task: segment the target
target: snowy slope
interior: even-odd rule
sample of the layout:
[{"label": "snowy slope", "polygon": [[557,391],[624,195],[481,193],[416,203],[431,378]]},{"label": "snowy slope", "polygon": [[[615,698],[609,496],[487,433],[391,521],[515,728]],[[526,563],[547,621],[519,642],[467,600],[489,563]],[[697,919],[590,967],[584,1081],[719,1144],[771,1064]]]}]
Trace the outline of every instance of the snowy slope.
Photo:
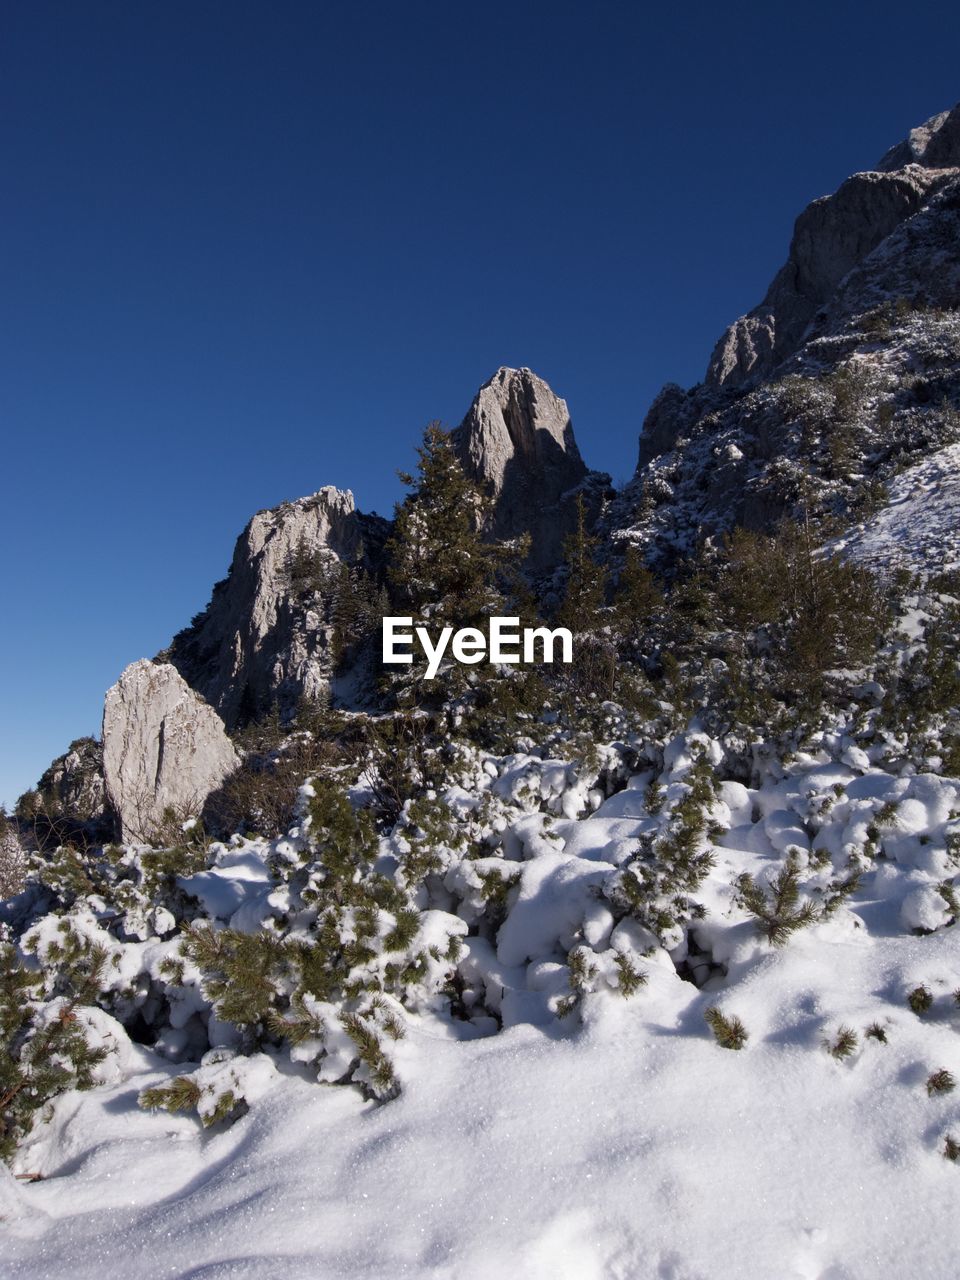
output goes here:
[{"label": "snowy slope", "polygon": [[574,1040],[555,1039],[529,1026],[465,1046],[418,1037],[405,1049],[414,1082],[399,1101],[377,1110],[347,1092],[288,1079],[232,1130],[204,1137],[193,1120],[143,1115],[135,1106],[136,1080],[62,1107],[61,1175],[22,1190],[29,1209],[5,1247],[5,1275],[24,1277],[182,1276],[307,1277],[619,1277],[946,1277],[955,1273],[957,1170],[934,1150],[943,1127],[960,1125],[960,1105],[951,1098],[930,1100],[922,1085],[930,1066],[957,1059],[956,1032],[945,1020],[929,1035],[906,1010],[896,1015],[886,1047],[869,1041],[856,1061],[839,1064],[817,1049],[821,1026],[831,1016],[864,1023],[886,1007],[885,993],[916,969],[957,977],[956,943],[946,938],[852,941],[827,949],[812,942],[765,960],[740,990],[735,1003],[757,1041],[741,1053],[725,1052],[703,1037],[701,1011],[707,1000],[689,984],[665,975],[640,1008],[606,1004]]},{"label": "snowy slope", "polygon": [[[129,1045],[114,1085],[63,1096],[18,1157],[17,1169],[44,1174],[42,1182],[4,1185],[4,1274],[13,1277],[437,1277],[626,1278],[948,1276],[955,1273],[957,1166],[942,1157],[945,1135],[960,1137],[960,1092],[929,1096],[925,1081],[941,1067],[960,1075],[960,950],[939,885],[955,870],[949,852],[960,800],[960,784],[931,775],[895,777],[871,766],[863,752],[838,742],[839,754],[799,757],[789,775],[758,790],[723,783],[714,867],[701,895],[708,909],[697,942],[725,972],[698,989],[661,949],[643,957],[647,985],[627,1001],[603,982],[583,999],[582,1018],[548,1019],[541,999],[557,936],[581,923],[600,963],[610,942],[587,886],[623,862],[650,821],[643,806],[647,778],[638,776],[589,816],[554,820],[551,840],[530,837],[542,814],[520,820],[524,850],[515,902],[498,942],[505,1030],[489,1038],[457,1040],[453,1023],[413,1014],[395,1055],[404,1093],[383,1107],[366,1102],[352,1089],[324,1087],[286,1061],[265,1072],[260,1097],[234,1126],[203,1131],[196,1118],[139,1111],[137,1092],[181,1069]],[[745,869],[762,881],[790,854],[805,868],[805,893],[840,867],[873,827],[880,846],[850,904],[773,949],[734,900],[731,884]],[[263,880],[250,853],[206,874],[203,891],[215,907],[227,885],[256,899]],[[750,1039],[739,1053],[718,1047],[702,1018],[711,1003],[744,1020]],[[845,1025],[857,1032],[856,1051],[839,1062],[823,1046]],[[922,983],[934,997],[922,1018],[908,1008],[907,994]],[[863,1035],[873,1023],[885,1030],[886,1043]]]},{"label": "snowy slope", "polygon": [[837,544],[855,558],[878,570],[901,567],[917,572],[939,572],[960,567],[960,443],[941,450],[901,473],[889,485],[889,504],[869,521]]}]

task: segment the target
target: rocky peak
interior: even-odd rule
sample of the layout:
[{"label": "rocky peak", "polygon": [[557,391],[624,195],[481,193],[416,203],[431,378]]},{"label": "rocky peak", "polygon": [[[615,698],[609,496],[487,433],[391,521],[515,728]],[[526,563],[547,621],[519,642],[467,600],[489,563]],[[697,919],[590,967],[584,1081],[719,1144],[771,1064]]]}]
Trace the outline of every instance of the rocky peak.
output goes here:
[{"label": "rocky peak", "polygon": [[715,350],[706,381],[686,391],[670,384],[656,397],[642,429],[637,474],[605,515],[604,527],[615,540],[643,545],[650,559],[667,567],[690,554],[701,541],[739,524],[768,529],[796,510],[801,492],[822,513],[848,520],[874,500],[896,471],[955,441],[960,420],[960,368],[956,358],[960,293],[960,107],[924,124],[888,154],[878,169],[853,175],[832,195],[813,202],[797,219],[787,263],[772,283],[762,304],[730,327]]},{"label": "rocky peak", "polygon": [[141,660],[128,666],[106,696],[103,721],[103,766],[106,789],[123,841],[150,840],[169,809],[179,819],[199,814],[207,798],[239,764],[239,758],[217,713],[186,684],[174,666]]},{"label": "rocky peak", "polygon": [[501,367],[480,389],[460,427],[454,433],[455,447],[467,472],[493,496],[493,514],[486,532],[491,538],[507,540],[527,532],[531,534],[530,564],[536,568],[550,567],[560,559],[564,538],[575,520],[575,491],[582,489],[594,509],[598,504],[597,490],[609,484],[609,478],[589,471],[579,453],[567,404],[553,392],[547,383],[527,368],[515,369]]},{"label": "rocky peak", "polygon": [[937,114],[923,124],[911,130],[906,139],[896,145],[887,152],[876,166],[878,171],[888,172],[903,168],[910,164],[917,164],[929,169],[960,167],[960,103],[952,109]]},{"label": "rocky peak", "polygon": [[846,180],[835,193],[813,201],[797,219],[786,264],[775,277],[762,303],[730,326],[717,344],[707,369],[706,384],[715,388],[738,387],[764,377],[798,349],[814,319],[849,272],[857,266],[903,222],[918,212],[940,188],[952,179],[960,162],[960,110],[959,106],[928,121],[885,155],[876,170],[859,173]]},{"label": "rocky peak", "polygon": [[386,535],[387,521],[357,512],[352,493],[327,486],[314,494],[256,514],[239,537],[227,577],[215,586],[210,603],[175,639],[167,656],[193,688],[198,689],[231,729],[278,703],[282,712],[291,709],[302,698],[317,698],[327,691],[330,678],[330,627],[320,612],[291,589],[291,565],[295,558],[331,563],[366,563],[380,548]]}]

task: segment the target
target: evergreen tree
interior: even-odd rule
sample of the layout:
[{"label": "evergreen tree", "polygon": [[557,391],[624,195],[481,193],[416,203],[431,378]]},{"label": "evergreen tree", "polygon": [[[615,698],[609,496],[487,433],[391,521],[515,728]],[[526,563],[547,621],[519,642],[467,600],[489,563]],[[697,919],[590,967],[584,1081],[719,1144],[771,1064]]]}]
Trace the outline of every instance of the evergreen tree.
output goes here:
[{"label": "evergreen tree", "polygon": [[749,1038],[749,1034],[741,1020],[735,1016],[726,1016],[717,1006],[711,1006],[705,1010],[704,1017],[717,1042],[720,1047],[731,1050],[739,1050],[743,1048]]},{"label": "evergreen tree", "polygon": [[608,574],[606,567],[597,561],[601,541],[590,533],[587,526],[586,511],[582,494],[577,494],[577,527],[565,540],[564,548],[567,579],[564,596],[559,610],[558,621],[575,633],[594,633],[601,626],[601,615],[604,607]]},{"label": "evergreen tree", "polygon": [[647,567],[641,554],[635,546],[627,549],[614,600],[614,618],[619,637],[635,652],[641,650],[644,638],[652,622],[663,612],[664,598],[651,571]]},{"label": "evergreen tree", "polygon": [[91,952],[89,967],[82,972],[68,995],[60,994],[44,1004],[42,997],[42,976],[26,970],[9,944],[0,944],[0,1160],[10,1160],[19,1141],[30,1132],[35,1118],[50,1099],[67,1088],[88,1089],[95,1083],[95,1070],[108,1053],[106,1045],[93,1043],[89,1026],[79,1016],[81,1002],[92,1002],[106,958],[104,952]]},{"label": "evergreen tree", "polygon": [[394,532],[386,547],[390,563],[389,577],[398,604],[417,618],[460,626],[470,625],[497,611],[501,602],[496,585],[497,573],[518,556],[516,548],[493,545],[482,540],[481,531],[490,503],[464,471],[454,449],[451,435],[434,422],[425,430],[416,476],[400,472],[400,477],[412,491],[396,509]]},{"label": "evergreen tree", "polygon": [[577,526],[565,541],[566,587],[557,615],[557,622],[576,636],[574,665],[564,674],[568,690],[568,714],[576,715],[584,698],[591,696],[606,698],[612,697],[616,676],[616,648],[609,634],[609,617],[605,605],[608,571],[597,559],[601,541],[589,532],[583,496],[577,495]]},{"label": "evergreen tree", "polygon": [[774,946],[783,946],[793,932],[815,922],[818,913],[810,901],[801,903],[800,868],[795,858],[790,857],[776,876],[772,879],[768,892],[747,873],[741,874],[737,881],[739,903],[753,916],[762,935]]},{"label": "evergreen tree", "polygon": [[378,634],[382,617],[389,613],[389,603],[386,592],[373,576],[360,567],[341,562],[332,583],[330,609],[333,632],[332,658],[335,669],[342,669],[356,656],[359,651]]}]

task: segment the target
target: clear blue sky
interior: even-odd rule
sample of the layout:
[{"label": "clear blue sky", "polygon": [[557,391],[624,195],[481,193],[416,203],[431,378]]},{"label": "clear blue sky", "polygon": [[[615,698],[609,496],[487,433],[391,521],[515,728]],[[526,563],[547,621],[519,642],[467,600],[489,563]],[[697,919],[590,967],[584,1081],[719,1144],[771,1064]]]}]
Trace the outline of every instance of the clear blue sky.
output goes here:
[{"label": "clear blue sky", "polygon": [[500,364],[530,365],[568,399],[584,457],[621,481],[632,472],[643,414],[663,381],[696,382],[723,326],[758,300],[785,254],[793,219],[806,202],[875,160],[912,125],[960,99],[960,11],[941,4],[836,4],[444,3],[124,2],[11,0],[0,8],[0,419],[3,429],[0,799],[10,804],[72,737],[98,730],[103,693],[128,661],[155,653],[204,603],[252,512],[330,483],[352,488],[361,506],[389,514],[423,425],[433,418],[459,422],[477,386]]}]

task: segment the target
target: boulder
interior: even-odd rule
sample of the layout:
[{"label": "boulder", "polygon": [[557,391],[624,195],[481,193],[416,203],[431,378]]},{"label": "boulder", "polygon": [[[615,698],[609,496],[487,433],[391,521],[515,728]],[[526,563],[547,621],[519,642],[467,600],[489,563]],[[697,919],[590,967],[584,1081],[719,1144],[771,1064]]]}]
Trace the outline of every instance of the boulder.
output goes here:
[{"label": "boulder", "polygon": [[128,666],[106,696],[103,720],[103,765],[107,796],[117,818],[121,838],[126,841],[149,840],[169,809],[180,819],[199,814],[206,799],[239,764],[239,758],[216,711],[190,688],[173,665],[142,660]]}]

